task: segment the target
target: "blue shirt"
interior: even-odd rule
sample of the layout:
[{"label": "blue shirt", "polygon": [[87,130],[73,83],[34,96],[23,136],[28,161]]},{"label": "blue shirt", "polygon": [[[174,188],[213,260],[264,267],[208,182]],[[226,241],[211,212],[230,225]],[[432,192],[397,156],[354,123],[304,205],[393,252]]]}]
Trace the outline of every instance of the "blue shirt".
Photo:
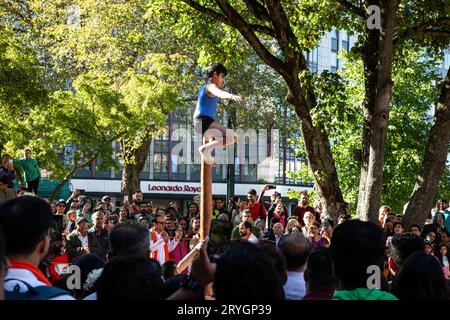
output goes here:
[{"label": "blue shirt", "polygon": [[200,116],[206,116],[210,117],[214,119],[217,108],[218,101],[219,97],[214,97],[212,98],[207,95],[206,88],[207,84],[205,84],[199,89],[198,94],[198,98],[196,107],[193,118],[196,118]]},{"label": "blue shirt", "polygon": [[444,219],[444,226],[449,233],[450,231],[450,210],[448,209],[443,213]]}]

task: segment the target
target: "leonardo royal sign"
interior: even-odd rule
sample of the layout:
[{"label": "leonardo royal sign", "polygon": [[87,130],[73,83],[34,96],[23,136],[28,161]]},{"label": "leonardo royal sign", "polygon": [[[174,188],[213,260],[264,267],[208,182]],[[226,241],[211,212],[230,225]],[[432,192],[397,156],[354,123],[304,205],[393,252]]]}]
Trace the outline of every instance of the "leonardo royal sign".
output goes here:
[{"label": "leonardo royal sign", "polygon": [[153,185],[149,184],[148,186],[148,190],[151,191],[160,191],[176,193],[199,193],[200,191],[200,187],[189,185]]}]

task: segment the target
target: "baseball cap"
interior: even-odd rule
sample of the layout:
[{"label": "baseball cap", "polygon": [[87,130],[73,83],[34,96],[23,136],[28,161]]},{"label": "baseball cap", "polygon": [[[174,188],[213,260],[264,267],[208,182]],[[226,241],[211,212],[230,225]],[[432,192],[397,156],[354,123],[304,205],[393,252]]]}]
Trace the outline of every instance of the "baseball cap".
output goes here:
[{"label": "baseball cap", "polygon": [[78,217],[76,221],[76,225],[77,225],[83,221],[88,222],[86,223],[90,222],[84,217]]},{"label": "baseball cap", "polygon": [[62,203],[66,204],[66,200],[62,199],[59,199],[56,204],[58,204]]},{"label": "baseball cap", "polygon": [[106,201],[108,199],[112,200],[111,199],[111,197],[109,196],[105,196],[103,197],[102,198],[102,202]]}]

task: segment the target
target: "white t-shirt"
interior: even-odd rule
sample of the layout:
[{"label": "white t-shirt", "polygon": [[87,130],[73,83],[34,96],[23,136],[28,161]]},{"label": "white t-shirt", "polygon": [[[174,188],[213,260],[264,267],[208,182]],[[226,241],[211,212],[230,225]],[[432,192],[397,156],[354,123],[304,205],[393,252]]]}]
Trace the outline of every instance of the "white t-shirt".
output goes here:
[{"label": "white t-shirt", "polygon": [[84,247],[88,247],[88,236],[87,231],[84,237],[80,234],[78,237],[81,242],[83,248]]},{"label": "white t-shirt", "polygon": [[249,242],[256,243],[258,242],[258,238],[252,233],[248,239]]},{"label": "white t-shirt", "polygon": [[299,300],[303,298],[306,294],[306,285],[304,279],[304,272],[288,271],[288,277],[287,281],[284,286],[285,295],[285,299],[288,300]]},{"label": "white t-shirt", "polygon": [[[27,283],[30,287],[46,286],[46,283],[40,282],[32,272],[26,269],[18,268],[9,268],[6,274],[4,284],[4,289],[8,291],[13,291],[18,285],[19,289],[19,292],[27,292],[28,290],[27,286],[23,282]],[[76,299],[69,295],[60,295],[49,300],[74,300]],[[21,281],[13,280],[7,280],[9,279],[17,279]]]}]

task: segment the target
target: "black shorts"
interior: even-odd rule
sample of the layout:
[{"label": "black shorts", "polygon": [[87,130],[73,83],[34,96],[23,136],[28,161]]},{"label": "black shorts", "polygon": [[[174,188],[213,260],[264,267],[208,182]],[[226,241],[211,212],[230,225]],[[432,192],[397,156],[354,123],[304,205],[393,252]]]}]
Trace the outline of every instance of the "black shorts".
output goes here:
[{"label": "black shorts", "polygon": [[194,130],[199,133],[201,132],[203,137],[205,132],[209,129],[210,125],[215,121],[214,119],[208,116],[201,116],[194,118]]}]

